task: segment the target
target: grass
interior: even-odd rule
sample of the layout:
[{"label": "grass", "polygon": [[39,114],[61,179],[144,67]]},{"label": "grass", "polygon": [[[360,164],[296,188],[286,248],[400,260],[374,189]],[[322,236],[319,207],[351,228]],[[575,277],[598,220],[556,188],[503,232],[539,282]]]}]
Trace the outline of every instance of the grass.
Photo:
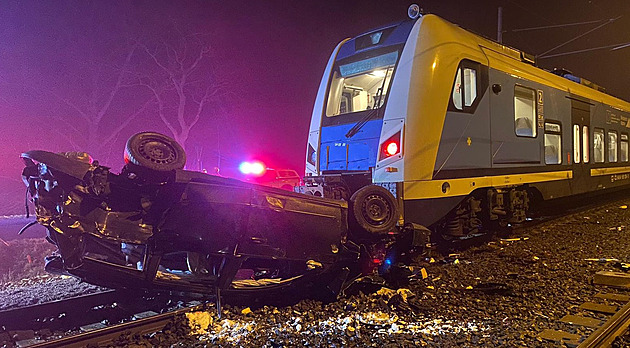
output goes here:
[{"label": "grass", "polygon": [[0,285],[5,283],[38,276],[46,273],[44,269],[44,257],[52,254],[56,247],[42,238],[33,238],[29,239],[14,240],[6,242],[0,242]]}]

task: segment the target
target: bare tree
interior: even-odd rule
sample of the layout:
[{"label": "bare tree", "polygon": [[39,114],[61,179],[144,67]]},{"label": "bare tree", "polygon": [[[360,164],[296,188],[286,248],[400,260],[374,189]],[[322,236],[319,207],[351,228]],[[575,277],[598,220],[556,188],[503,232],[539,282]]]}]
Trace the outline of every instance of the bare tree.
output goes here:
[{"label": "bare tree", "polygon": [[[82,144],[87,150],[99,153],[109,148],[111,144],[126,127],[139,115],[145,112],[153,102],[153,97],[147,93],[141,102],[131,101],[132,105],[124,115],[115,115],[116,111],[111,110],[116,97],[124,99],[122,95],[126,90],[142,88],[140,84],[130,83],[132,61],[138,48],[135,44],[128,47],[126,54],[121,65],[117,67],[108,66],[104,63],[93,64],[92,68],[82,72],[89,81],[92,88],[82,95],[65,96],[54,90],[46,91],[65,106],[67,110],[73,111],[73,115],[53,115],[52,118],[72,132],[61,132],[69,143],[76,149],[81,149]],[[104,126],[105,121],[111,121],[112,117],[117,119],[113,128]],[[129,106],[129,100],[123,100]],[[107,76],[113,75],[113,79]]]},{"label": "bare tree", "polygon": [[157,68],[157,72],[146,74],[141,79],[144,85],[152,91],[157,103],[159,117],[170,131],[175,140],[185,148],[191,132],[211,106],[216,108],[216,97],[222,92],[223,84],[216,76],[213,69],[212,60],[212,47],[210,43],[209,35],[196,33],[190,34],[185,34],[176,28],[175,37],[170,40],[163,40],[151,46],[144,45],[144,50]]}]

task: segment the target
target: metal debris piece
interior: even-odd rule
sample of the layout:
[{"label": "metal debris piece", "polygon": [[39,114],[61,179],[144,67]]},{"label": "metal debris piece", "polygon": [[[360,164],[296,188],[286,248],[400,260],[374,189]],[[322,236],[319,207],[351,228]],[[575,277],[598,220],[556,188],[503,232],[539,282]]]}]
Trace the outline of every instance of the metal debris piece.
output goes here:
[{"label": "metal debris piece", "polygon": [[518,237],[516,238],[503,238],[499,240],[502,242],[512,242],[521,241],[525,241],[529,239],[529,237]]},{"label": "metal debris piece", "polygon": [[383,287],[377,291],[377,295],[383,296],[388,298],[388,299],[396,295],[396,291],[395,290],[384,287]]},{"label": "metal debris piece", "polygon": [[625,272],[626,272],[630,271],[630,263],[619,262],[614,265],[614,266],[619,269],[620,269]]},{"label": "metal debris piece", "polygon": [[621,261],[615,258],[586,258],[585,261],[598,262],[604,263],[607,262],[617,262]]}]

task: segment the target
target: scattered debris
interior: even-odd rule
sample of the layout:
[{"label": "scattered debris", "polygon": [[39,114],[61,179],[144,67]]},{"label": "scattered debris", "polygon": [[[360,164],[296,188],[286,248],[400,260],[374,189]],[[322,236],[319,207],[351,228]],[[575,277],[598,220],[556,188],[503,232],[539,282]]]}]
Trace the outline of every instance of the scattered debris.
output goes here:
[{"label": "scattered debris", "polygon": [[598,262],[602,263],[611,262],[620,262],[620,260],[615,258],[586,258],[585,261]]},{"label": "scattered debris", "polygon": [[483,292],[487,294],[495,294],[504,295],[511,294],[512,290],[513,289],[504,283],[490,282],[483,282],[478,284],[473,287],[474,290]]},{"label": "scattered debris", "polygon": [[185,313],[191,331],[190,332],[191,335],[198,335],[206,333],[208,329],[213,323],[213,319],[210,313],[203,311],[198,311],[200,312]]},{"label": "scattered debris", "polygon": [[524,241],[529,240],[529,237],[519,237],[515,238],[503,238],[499,240],[502,242],[511,242]]}]

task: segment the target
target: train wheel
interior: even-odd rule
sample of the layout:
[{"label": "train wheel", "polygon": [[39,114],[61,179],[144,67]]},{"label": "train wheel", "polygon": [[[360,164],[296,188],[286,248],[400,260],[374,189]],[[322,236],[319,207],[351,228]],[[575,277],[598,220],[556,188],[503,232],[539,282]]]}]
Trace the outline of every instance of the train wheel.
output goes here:
[{"label": "train wheel", "polygon": [[186,157],[184,149],[173,139],[167,136],[157,133],[151,132],[143,132],[134,135],[127,140],[124,156],[126,163],[130,163],[158,171],[168,171],[176,169],[183,169],[186,163]]},{"label": "train wheel", "polygon": [[393,230],[397,222],[399,215],[397,203],[393,195],[386,189],[380,186],[372,185],[362,187],[351,196],[350,201],[351,211],[350,218],[350,222],[373,235],[380,235],[385,234]]}]

